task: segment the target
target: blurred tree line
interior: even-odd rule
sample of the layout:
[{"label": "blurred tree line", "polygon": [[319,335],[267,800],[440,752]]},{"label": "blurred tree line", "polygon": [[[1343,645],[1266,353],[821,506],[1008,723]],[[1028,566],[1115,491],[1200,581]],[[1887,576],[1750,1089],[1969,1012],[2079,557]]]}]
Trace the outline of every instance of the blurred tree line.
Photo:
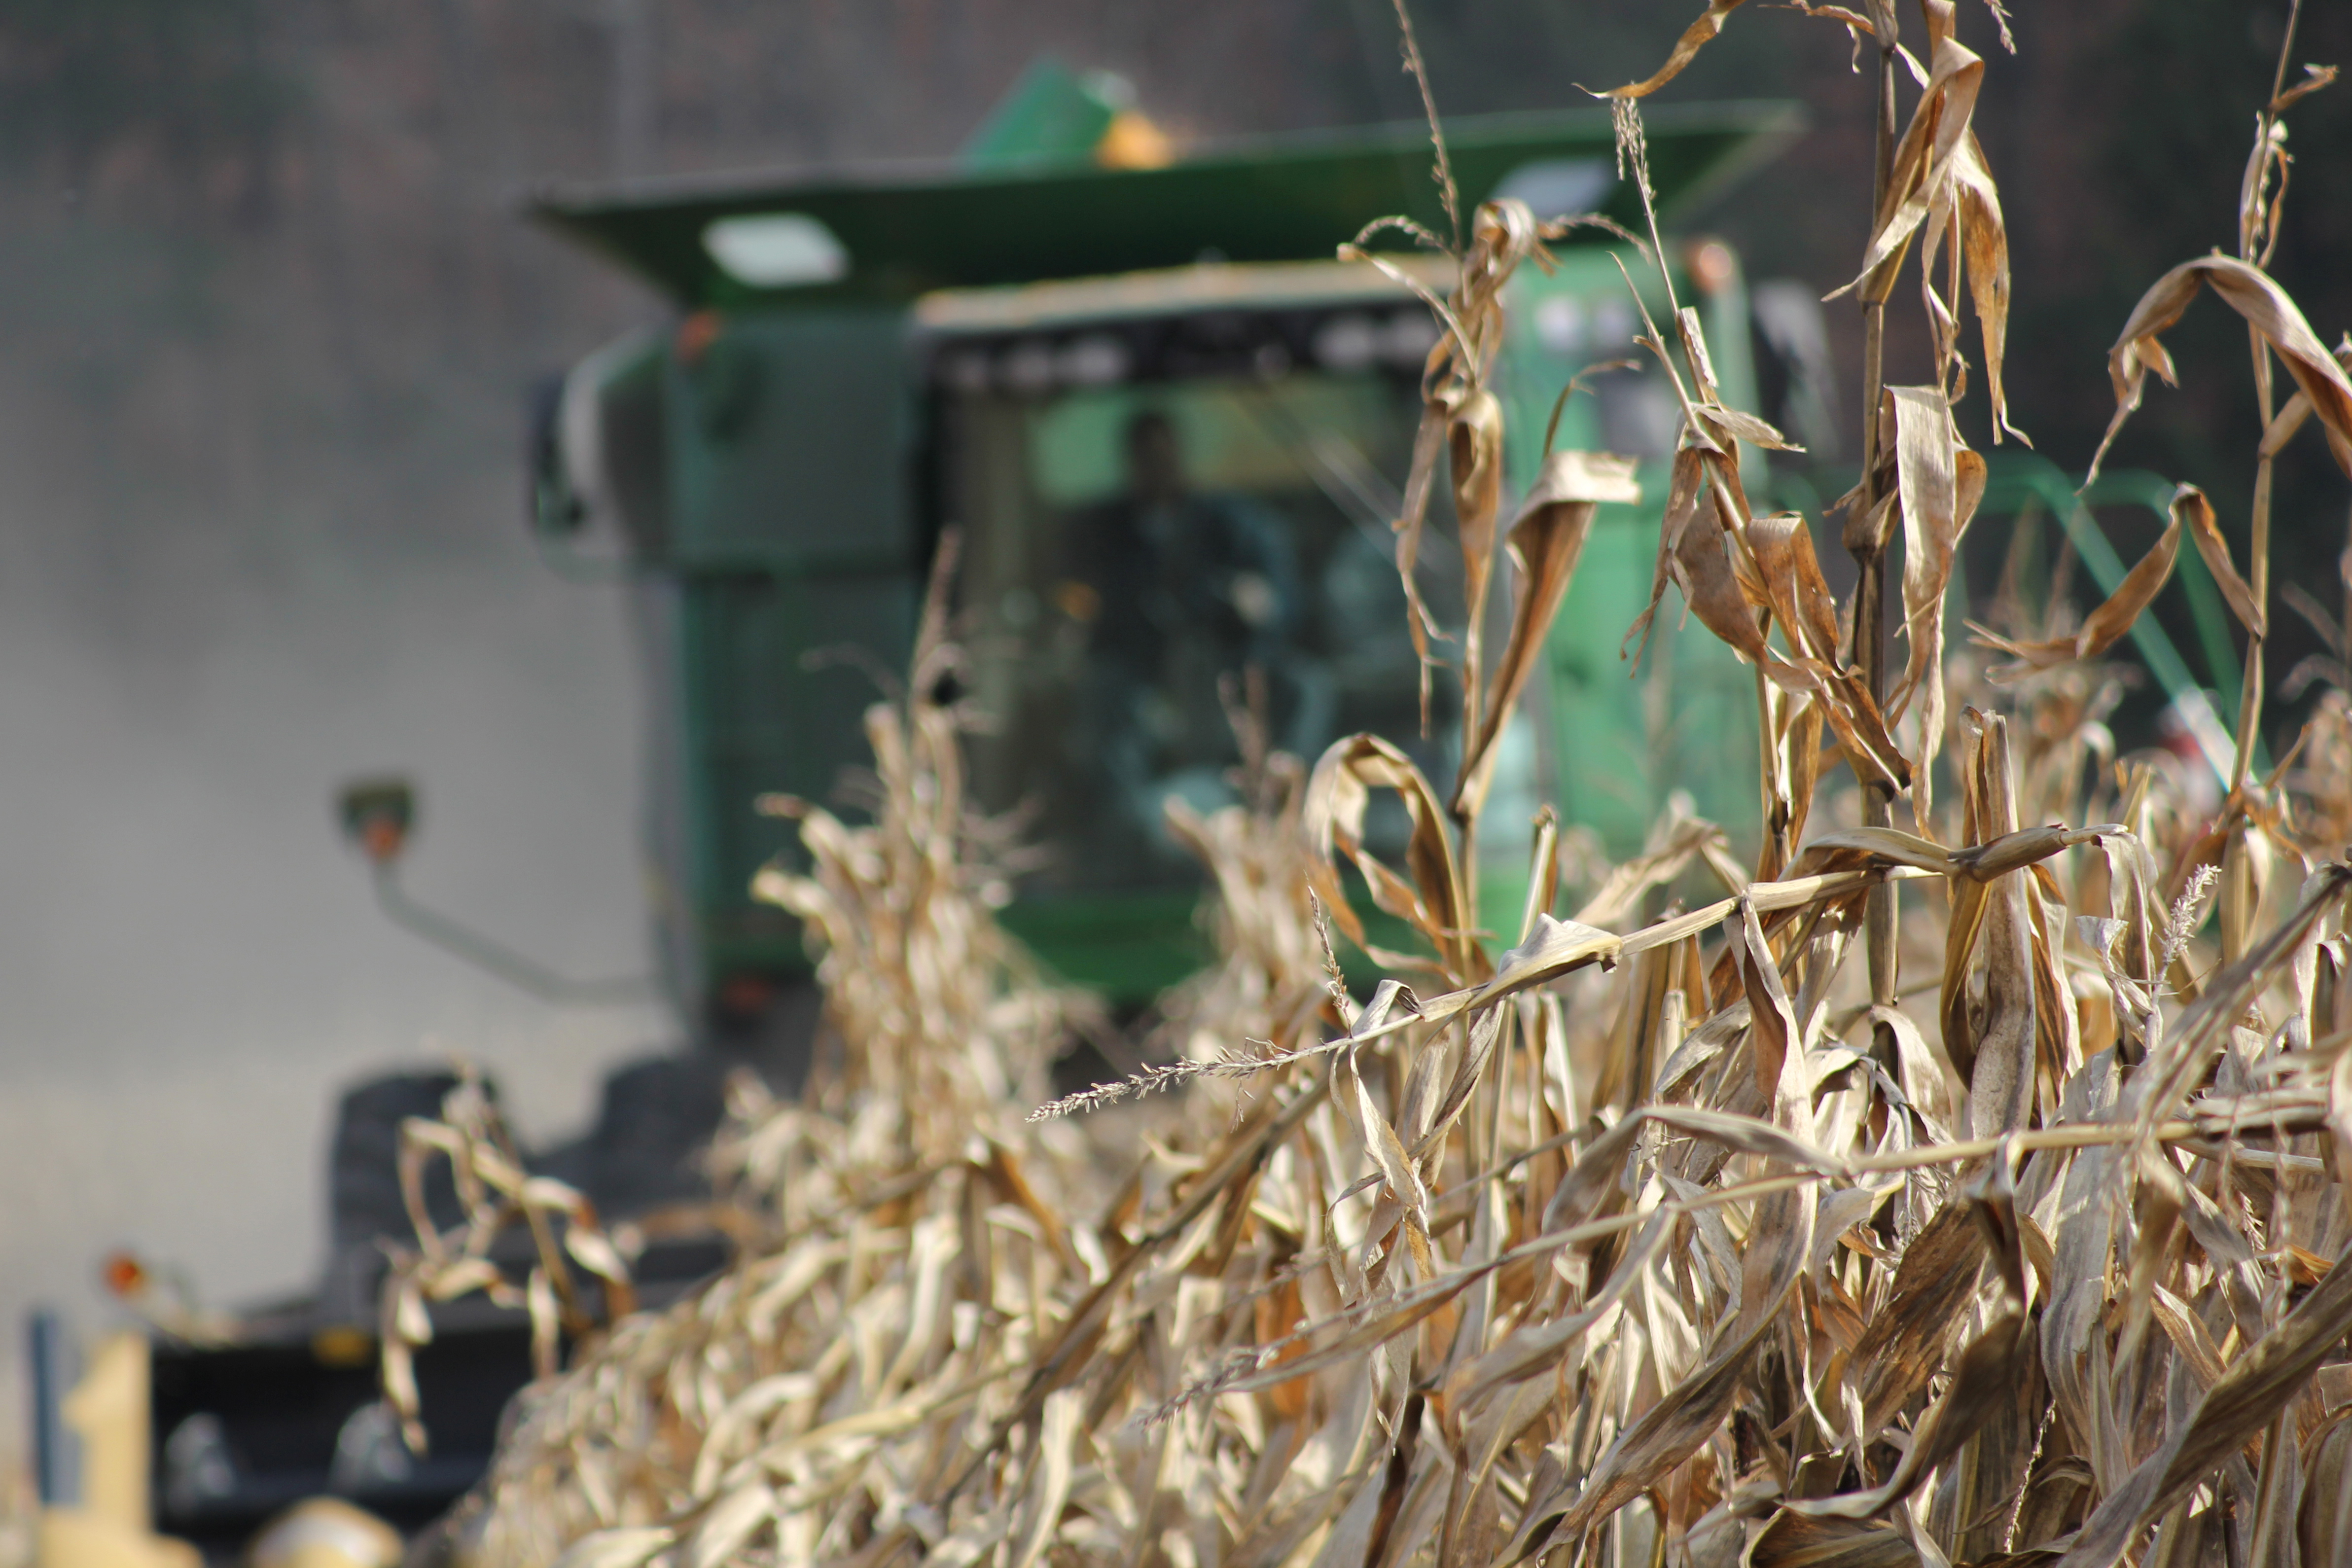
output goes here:
[{"label": "blurred tree line", "polygon": [[[1037,52],[1128,74],[1155,118],[1193,139],[1414,115],[1386,0],[0,0],[0,321],[16,350],[0,368],[0,408],[37,504],[0,521],[0,567],[29,552],[79,584],[92,612],[166,642],[190,582],[335,571],[383,552],[466,553],[510,520],[454,504],[456,479],[511,465],[520,387],[659,304],[514,220],[516,200],[537,182],[947,154]],[[2112,406],[2103,356],[2135,298],[2169,265],[2234,239],[2238,184],[2288,0],[2091,0],[2020,9],[2018,57],[2001,54],[1988,10],[1963,0],[1962,35],[1990,60],[1978,124],[2005,202],[2013,247],[2012,392],[2018,420],[2053,461],[2079,472]],[[1865,227],[1870,96],[1841,26],[1761,5],[1744,8],[1664,98],[1797,97],[1811,105],[1813,131],[1774,168],[1698,217],[1739,245],[1754,276],[1793,276],[1827,290],[1851,275]],[[1553,106],[1651,69],[1699,6],[1647,0],[1423,0],[1414,7],[1440,101],[1451,113]],[[2117,458],[2205,484],[2242,540],[2256,429],[2242,330],[2206,300],[2174,339],[2185,387],[2152,390]],[[2308,99],[2290,119],[2298,165],[2276,271],[2326,337],[2352,323],[2352,86]],[[2334,583],[2347,494],[2315,440],[2298,443],[2279,484],[2280,580]],[[2352,60],[2352,11],[2313,5],[2302,19],[2295,60]],[[2272,646],[2279,675],[2319,645],[2290,615]],[[1850,366],[1859,355],[1853,310],[1829,306],[1834,343]],[[1892,377],[1922,362],[1923,344],[1897,340]],[[2132,556],[2153,529],[2119,521],[2117,544]]]}]

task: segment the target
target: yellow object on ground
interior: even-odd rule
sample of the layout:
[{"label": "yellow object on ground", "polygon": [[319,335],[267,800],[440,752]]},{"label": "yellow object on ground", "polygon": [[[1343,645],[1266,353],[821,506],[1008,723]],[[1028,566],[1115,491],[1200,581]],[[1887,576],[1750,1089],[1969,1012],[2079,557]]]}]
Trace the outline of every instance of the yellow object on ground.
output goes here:
[{"label": "yellow object on ground", "polygon": [[157,1535],[91,1509],[58,1507],[44,1510],[38,1523],[36,1568],[202,1568],[202,1556],[191,1543],[169,1537]]},{"label": "yellow object on ground", "polygon": [[150,1489],[151,1439],[151,1353],[146,1336],[132,1330],[105,1335],[92,1349],[86,1373],[63,1401],[62,1416],[80,1439],[82,1453],[81,1512],[112,1521],[132,1533],[146,1534],[152,1524]]},{"label": "yellow object on ground", "polygon": [[63,1402],[63,1416],[80,1439],[82,1453],[82,1499],[79,1506],[46,1508],[38,1520],[37,1568],[201,1568],[202,1557],[190,1543],[152,1533],[150,1490],[151,1430],[150,1346],[143,1333],[127,1331],[105,1336],[92,1349],[86,1373]]},{"label": "yellow object on ground", "polygon": [[403,1559],[404,1539],[391,1525],[363,1510],[336,1499],[322,1497],[305,1500],[277,1518],[255,1538],[247,1552],[250,1568],[390,1568]]}]

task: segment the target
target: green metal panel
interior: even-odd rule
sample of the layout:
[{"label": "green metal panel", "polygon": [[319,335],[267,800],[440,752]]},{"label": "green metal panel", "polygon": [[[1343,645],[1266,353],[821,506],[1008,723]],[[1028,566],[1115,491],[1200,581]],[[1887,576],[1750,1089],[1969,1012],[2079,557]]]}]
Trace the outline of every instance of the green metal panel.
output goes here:
[{"label": "green metal panel", "polygon": [[1119,1000],[1148,1001],[1214,958],[1213,949],[1193,921],[1200,900],[1197,890],[1152,889],[1117,897],[1059,897],[1017,900],[1002,913],[1003,923],[1062,978]]},{"label": "green metal panel", "polygon": [[731,318],[691,362],[670,356],[672,519],[667,568],[675,582],[656,705],[673,710],[677,803],[667,885],[692,934],[672,950],[688,967],[680,988],[702,995],[729,972],[788,972],[806,965],[795,921],[749,896],[752,874],[772,857],[798,854],[794,825],[756,812],[757,796],[777,791],[831,805],[843,771],[867,762],[860,715],[881,693],[876,672],[901,670],[911,641],[919,560],[912,505],[910,419],[902,310],[886,308]]},{"label": "green metal panel", "polygon": [[1049,55],[1034,60],[960,150],[959,158],[968,167],[982,168],[1089,160],[1132,90],[1121,79],[1101,72],[1079,73]]},{"label": "green metal panel", "polygon": [[914,569],[916,543],[911,505],[911,408],[904,310],[889,306],[790,312],[756,312],[725,318],[715,337],[688,363],[672,356],[672,526],[667,565],[684,572],[756,569],[816,574]]},{"label": "green metal panel", "polygon": [[753,803],[762,793],[782,792],[832,805],[844,770],[870,762],[863,742],[862,713],[879,696],[873,671],[902,667],[911,631],[913,581],[905,574],[808,577],[747,574],[698,578],[687,584],[688,691],[695,721],[691,744],[703,775],[696,879],[717,966],[800,963],[796,940],[782,913],[749,900],[752,873],[779,853],[797,857],[798,834],[793,823],[758,814]]},{"label": "green metal panel", "polygon": [[[1066,166],[979,170],[956,165],[883,168],[839,177],[771,174],[551,194],[533,205],[536,217],[609,257],[688,306],[813,305],[846,298],[908,300],[929,289],[1102,275],[1186,264],[1210,251],[1234,261],[1326,258],[1373,217],[1400,213],[1442,229],[1444,219],[1430,179],[1426,131],[1419,124],[1398,124],[1213,145],[1168,168],[1132,171]],[[1667,216],[1783,145],[1803,123],[1798,106],[1776,102],[1658,106],[1645,114],[1654,177]],[[1613,156],[1608,112],[1596,110],[1471,118],[1448,122],[1452,164],[1465,199],[1484,200],[1509,174],[1536,160]],[[759,289],[730,277],[704,247],[705,230],[719,218],[794,213],[820,222],[847,250],[849,271],[840,281],[790,289]],[[1640,223],[1639,203],[1621,187],[1603,205],[1619,222]]]},{"label": "green metal panel", "polygon": [[[1563,410],[1556,447],[1614,450],[1643,458],[1643,503],[1602,506],[1551,636],[1533,721],[1545,743],[1546,796],[1559,803],[1565,820],[1592,827],[1616,856],[1638,849],[1673,790],[1687,790],[1698,813],[1722,824],[1741,824],[1752,818],[1758,763],[1752,671],[1694,620],[1685,625],[1678,595],[1669,590],[1638,672],[1620,651],[1650,592],[1667,476],[1664,451],[1679,413],[1663,373],[1630,341],[1637,323],[1626,276],[1640,281],[1651,317],[1663,322],[1671,313],[1654,271],[1627,253],[1623,273],[1609,250],[1565,250],[1554,276],[1522,268],[1507,298],[1507,343],[1496,374],[1510,424],[1507,460],[1515,489],[1523,492],[1539,467],[1549,411],[1571,376],[1611,360],[1633,359],[1638,368],[1592,375]],[[1741,301],[1718,296],[1710,310],[1710,353],[1727,395],[1739,406],[1753,406],[1753,379]]]},{"label": "green metal panel", "polygon": [[[907,308],[920,291],[1183,268],[1209,251],[1238,262],[1326,258],[1370,218],[1397,211],[1438,224],[1421,128],[1403,125],[1228,147],[1165,170],[905,171],[836,179],[756,179],[547,200],[539,216],[695,306],[718,309],[662,352],[660,427],[666,450],[667,527],[635,539],[655,694],[652,893],[681,1001],[698,1003],[730,973],[789,971],[805,963],[793,922],[749,900],[750,877],[770,857],[797,853],[793,826],[755,813],[756,796],[775,790],[828,801],[842,773],[866,761],[859,716],[877,693],[873,671],[902,668],[919,595],[925,527],[916,510],[916,391]],[[1637,843],[1673,785],[1690,787],[1703,814],[1742,822],[1754,790],[1753,679],[1697,626],[1677,632],[1671,603],[1640,682],[1627,680],[1617,643],[1646,596],[1665,476],[1662,461],[1646,472],[1647,507],[1604,508],[1534,694],[1523,749],[1499,772],[1482,861],[1482,919],[1507,936],[1523,894],[1524,816],[1538,798],[1557,799],[1621,851]],[[1496,374],[1511,412],[1514,484],[1531,479],[1551,401],[1575,369],[1631,352],[1623,280],[1603,250],[1571,247],[1556,279],[1524,273],[1510,300],[1511,338]],[[1204,952],[1189,893],[1162,889],[1014,906],[1007,921],[1068,976],[1138,1000],[1175,978]],[[1726,105],[1651,114],[1653,165],[1670,208],[1768,153],[1799,123],[1790,105]],[[704,229],[722,216],[784,213],[816,218],[848,249],[851,271],[840,283],[789,290],[751,289],[724,275],[703,247]],[[1584,112],[1462,121],[1452,127],[1454,166],[1466,197],[1476,201],[1529,162],[1609,156],[1607,116]],[[1561,443],[1623,450],[1656,408],[1655,373],[1570,402]],[[1745,310],[1727,293],[1707,306],[1727,392],[1745,402]],[[1229,310],[1252,309],[1246,268],[1233,268]],[[1603,205],[1632,218],[1621,190]]]}]

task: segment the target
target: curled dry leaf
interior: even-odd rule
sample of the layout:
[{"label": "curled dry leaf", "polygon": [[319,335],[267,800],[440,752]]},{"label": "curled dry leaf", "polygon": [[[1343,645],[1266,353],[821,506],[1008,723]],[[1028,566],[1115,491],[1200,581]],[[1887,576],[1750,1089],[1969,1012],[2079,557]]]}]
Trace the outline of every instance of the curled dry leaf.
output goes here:
[{"label": "curled dry leaf", "polygon": [[2135,307],[2108,357],[2116,406],[2091,465],[2086,483],[2096,479],[2106,453],[2128,416],[2139,405],[2147,372],[2152,369],[2168,384],[2178,384],[2178,374],[2159,336],[2178,321],[2201,289],[2208,287],[2244,319],[2283,363],[2322,424],[2338,467],[2352,475],[2352,379],[2323,346],[2294,300],[2259,268],[2231,257],[2212,255],[2180,264],[2153,284]]},{"label": "curled dry leaf", "polygon": [[1514,607],[1508,639],[1482,710],[1475,740],[1467,749],[1452,806],[1456,815],[1476,815],[1491,783],[1497,743],[1540,657],[1555,616],[1569,589],[1601,502],[1637,503],[1641,498],[1633,459],[1570,450],[1549,455],[1509,532],[1508,548],[1514,565]]},{"label": "curled dry leaf", "polygon": [[[1970,1081],[1971,1128],[1978,1138],[2017,1131],[2032,1112],[2036,1076],[2037,1005],[2031,946],[2032,893],[2021,869],[1987,879],[1954,879],[1952,921],[1946,948],[1941,1015],[1947,1053]],[[1964,773],[1969,837],[1979,843],[2016,834],[2015,780],[2006,719],[1969,710],[1962,718],[1971,743]],[[1972,963],[1981,970],[1980,1002],[1969,983]]]},{"label": "curled dry leaf", "polygon": [[2211,502],[2196,486],[2179,485],[2169,505],[2175,517],[2185,517],[2191,538],[2240,624],[2257,639],[2267,636],[2266,612],[2256,600],[2252,587],[2235,569],[2226,541],[2221,537]]},{"label": "curled dry leaf", "polygon": [[[1444,972],[1457,982],[1481,978],[1484,963],[1470,932],[1472,920],[1444,815],[1434,792],[1413,762],[1391,743],[1369,734],[1337,742],[1318,763],[1307,784],[1304,828],[1322,857],[1327,906],[1353,940],[1362,942],[1362,929],[1339,890],[1334,850],[1346,856],[1364,877],[1375,903],[1383,910],[1409,921],[1432,947]],[[1373,788],[1392,791],[1403,805],[1412,826],[1405,858],[1410,875],[1401,877],[1364,847],[1364,819]]]},{"label": "curled dry leaf", "polygon": [[1892,458],[1894,484],[1889,488],[1901,510],[1905,539],[1902,597],[1908,651],[1905,669],[1885,703],[1890,721],[1900,718],[1916,698],[1921,701],[1914,808],[1918,820],[1925,822],[1932,809],[1931,782],[1946,724],[1943,679],[1944,609],[1960,541],[1983,496],[1988,474],[1983,458],[1960,442],[1943,392],[1934,387],[1893,387],[1886,391],[1880,426],[1883,458]]},{"label": "curled dry leaf", "polygon": [[1935,289],[1936,262],[1947,226],[1955,230],[1956,267],[1962,275],[1978,323],[1995,444],[2009,435],[2023,442],[2026,437],[2009,422],[2003,373],[2011,275],[2004,224],[1997,189],[1972,127],[1963,136],[1951,162],[1952,203],[1932,208],[1921,244],[1922,289],[1936,341],[1939,379],[1958,397],[1962,383],[1955,382],[1958,356],[1957,300],[1947,303]]},{"label": "curled dry leaf", "polygon": [[1860,288],[1865,299],[1884,301],[1890,294],[1905,250],[1932,212],[1946,210],[1952,205],[1957,171],[1970,138],[1969,124],[1984,70],[1982,58],[1958,43],[1954,34],[1954,0],[1921,0],[1932,37],[1928,82],[1894,154],[1893,167],[1874,220],[1860,274],[1835,294]]},{"label": "curled dry leaf", "polygon": [[1679,75],[1701,49],[1721,33],[1725,19],[1745,0],[1710,0],[1705,13],[1686,27],[1675,45],[1668,58],[1657,72],[1643,80],[1616,88],[1601,96],[1622,99],[1638,99],[1650,95]]},{"label": "curled dry leaf", "polygon": [[1482,386],[1465,384],[1444,394],[1448,413],[1448,443],[1457,535],[1464,566],[1463,678],[1466,689],[1474,694],[1484,677],[1483,643],[1487,597],[1494,561],[1496,522],[1503,481],[1503,416],[1499,401]]},{"label": "curled dry leaf", "polygon": [[2177,499],[2167,528],[2145,556],[2132,567],[2110,595],[2086,616],[2074,635],[2031,643],[2004,637],[1971,622],[1971,628],[1979,644],[2010,653],[2018,662],[1993,668],[1989,674],[1997,682],[2013,681],[2032,672],[2097,658],[2121,639],[2169,579],[2176,561],[2185,510]]}]

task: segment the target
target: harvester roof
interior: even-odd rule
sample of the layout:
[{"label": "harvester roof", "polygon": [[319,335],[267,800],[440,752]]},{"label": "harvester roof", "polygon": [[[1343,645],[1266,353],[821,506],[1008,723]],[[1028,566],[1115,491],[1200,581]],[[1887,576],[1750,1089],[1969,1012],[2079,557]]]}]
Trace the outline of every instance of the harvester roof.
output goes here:
[{"label": "harvester roof", "polygon": [[[1239,262],[1327,259],[1372,219],[1395,213],[1443,230],[1424,126],[1401,123],[1209,144],[1162,168],[1113,169],[1077,160],[984,167],[961,163],[667,179],[545,192],[531,204],[535,217],[640,275],[684,307],[770,308],[910,299],[932,289],[1110,275],[1213,258]],[[1615,179],[1610,118],[1602,108],[1458,119],[1446,125],[1452,166],[1465,204],[1505,192],[1568,211],[1591,207],[1632,226],[1641,223],[1637,196]],[[1803,123],[1799,105],[1769,101],[1661,106],[1645,114],[1653,176],[1664,213],[1685,206],[1778,152]]]}]

